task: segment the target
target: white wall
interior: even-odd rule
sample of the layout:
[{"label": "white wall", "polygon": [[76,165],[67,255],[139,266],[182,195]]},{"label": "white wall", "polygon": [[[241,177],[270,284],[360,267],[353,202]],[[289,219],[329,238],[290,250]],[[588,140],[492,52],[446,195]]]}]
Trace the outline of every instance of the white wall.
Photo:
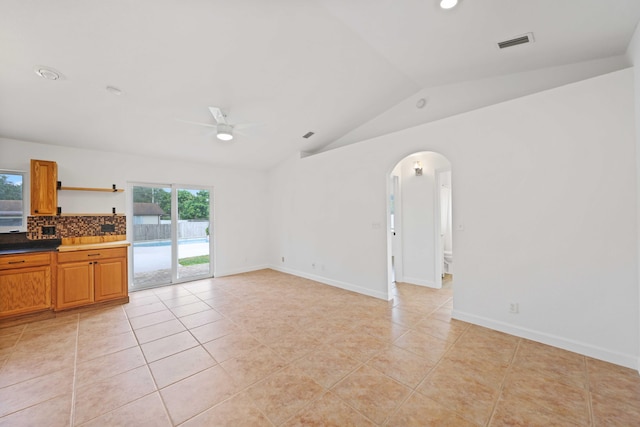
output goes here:
[{"label": "white wall", "polygon": [[[264,172],[215,168],[207,165],[155,159],[26,142],[0,138],[0,168],[28,171],[31,158],[57,161],[58,165],[58,178],[65,186],[84,187],[110,187],[114,183],[119,188],[126,188],[127,182],[203,185],[213,187],[214,208],[213,217],[215,229],[215,275],[220,276],[266,267],[268,190]],[[119,214],[125,212],[131,195],[127,193],[102,193],[59,191],[58,205],[62,207],[64,213],[110,213],[113,206]]]},{"label": "white wall", "polygon": [[[636,180],[637,189],[640,193],[640,24],[636,29],[628,48],[627,55],[630,61],[634,65],[635,97],[635,110],[636,140]],[[640,247],[640,194],[639,192],[637,197],[638,205],[637,212],[638,234],[638,244]],[[640,371],[640,349],[639,352],[638,368]],[[640,269],[640,260],[639,258],[638,265]]]},{"label": "white wall", "polygon": [[[637,274],[636,173],[633,107],[633,70],[627,69],[405,130],[302,159],[289,158],[271,172],[270,261],[274,267],[382,298],[387,298],[387,213],[388,177],[395,164],[410,153],[434,150],[449,159],[455,172],[454,228],[465,227],[454,234],[455,260],[454,315],[459,318],[627,366],[637,366],[640,318]],[[510,302],[519,302],[520,314],[508,314]]]},{"label": "white wall", "polygon": [[[436,222],[436,197],[435,178],[435,170],[450,168],[450,164],[441,154],[432,153],[417,153],[402,160],[396,169],[400,178],[402,226],[401,230],[402,248],[402,282],[431,287],[440,287],[441,283],[437,279],[439,271],[436,266],[436,258],[438,254],[436,245],[438,241],[435,233]],[[413,167],[414,161],[420,161],[423,169],[423,176],[416,176]]]}]

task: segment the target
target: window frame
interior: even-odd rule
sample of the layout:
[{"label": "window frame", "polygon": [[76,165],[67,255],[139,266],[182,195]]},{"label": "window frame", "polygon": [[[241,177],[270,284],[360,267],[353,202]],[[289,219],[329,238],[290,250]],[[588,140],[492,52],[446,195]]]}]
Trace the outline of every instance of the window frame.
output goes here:
[{"label": "window frame", "polygon": [[0,168],[0,175],[18,175],[22,176],[22,225],[18,226],[6,226],[0,225],[0,233],[23,232],[27,232],[27,219],[29,211],[28,195],[27,191],[28,183],[28,172],[19,170],[4,169]]}]

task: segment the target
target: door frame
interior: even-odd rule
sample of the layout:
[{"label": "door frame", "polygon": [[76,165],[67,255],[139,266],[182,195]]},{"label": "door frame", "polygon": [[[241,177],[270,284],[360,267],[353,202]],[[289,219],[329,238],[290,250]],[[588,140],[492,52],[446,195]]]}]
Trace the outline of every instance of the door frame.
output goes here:
[{"label": "door frame", "polygon": [[402,235],[402,205],[401,182],[401,176],[392,174],[390,178],[390,188],[391,192],[394,196],[394,227],[392,231],[390,226],[391,252],[393,260],[392,263],[393,273],[396,282],[402,282],[403,278]]},{"label": "door frame", "polygon": [[[434,192],[435,202],[434,204],[435,208],[435,213],[434,217],[435,219],[434,230],[436,238],[436,246],[435,250],[436,256],[436,266],[435,270],[436,274],[436,286],[441,289],[442,285],[442,281],[444,257],[444,252],[443,247],[444,243],[442,237],[442,205],[441,207],[442,199],[441,195],[442,183],[441,174],[449,172],[450,174],[452,170],[451,168],[443,168],[434,170],[435,178],[434,182],[436,187]],[[449,203],[453,206],[453,200]],[[452,197],[452,192],[451,190],[450,197]],[[453,228],[451,232],[453,235]]]}]

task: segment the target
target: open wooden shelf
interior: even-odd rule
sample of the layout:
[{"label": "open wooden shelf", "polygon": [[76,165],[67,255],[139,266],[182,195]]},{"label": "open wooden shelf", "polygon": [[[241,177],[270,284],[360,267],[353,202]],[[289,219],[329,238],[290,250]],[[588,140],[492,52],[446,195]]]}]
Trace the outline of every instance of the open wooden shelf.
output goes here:
[{"label": "open wooden shelf", "polygon": [[105,192],[111,192],[113,193],[118,192],[122,192],[125,190],[123,189],[117,189],[115,185],[115,184],[110,188],[100,188],[82,187],[78,187],[62,186],[60,182],[58,182],[57,189],[60,190],[82,191]]}]

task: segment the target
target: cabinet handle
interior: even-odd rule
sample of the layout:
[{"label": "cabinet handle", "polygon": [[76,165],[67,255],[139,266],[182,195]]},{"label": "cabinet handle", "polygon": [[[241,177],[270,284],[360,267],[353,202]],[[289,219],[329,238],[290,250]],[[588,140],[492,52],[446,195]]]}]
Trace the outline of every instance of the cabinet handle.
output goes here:
[{"label": "cabinet handle", "polygon": [[100,256],[100,253],[96,253],[98,254],[88,254],[89,257],[98,256]]},{"label": "cabinet handle", "polygon": [[19,260],[21,261],[12,261],[7,264],[17,264],[24,263],[27,261],[23,260]]}]

